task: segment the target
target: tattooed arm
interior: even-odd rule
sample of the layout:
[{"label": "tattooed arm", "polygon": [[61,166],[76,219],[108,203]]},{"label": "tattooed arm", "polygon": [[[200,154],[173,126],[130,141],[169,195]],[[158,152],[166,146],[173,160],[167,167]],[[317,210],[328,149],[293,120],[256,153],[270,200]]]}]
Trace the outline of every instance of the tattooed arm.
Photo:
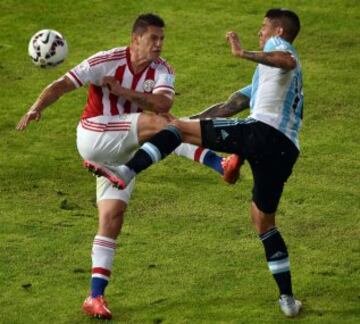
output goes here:
[{"label": "tattooed arm", "polygon": [[296,66],[296,61],[292,54],[288,52],[279,51],[267,52],[259,51],[257,52],[247,51],[242,48],[238,35],[234,32],[229,32],[225,35],[231,47],[232,54],[237,57],[246,59],[262,64],[287,70],[293,70]]},{"label": "tattooed arm", "polygon": [[244,110],[249,107],[250,98],[246,96],[238,91],[234,93],[230,96],[226,102],[216,104],[206,109],[200,113],[192,116],[191,115],[190,119],[205,118],[224,117],[229,117],[234,115]]},{"label": "tattooed arm", "polygon": [[173,103],[173,93],[169,91],[160,91],[155,94],[149,93],[143,93],[133,90],[128,89],[121,86],[114,77],[107,76],[103,78],[102,83],[103,86],[107,86],[109,88],[110,92],[118,96],[123,96],[128,100],[136,104],[144,110],[160,113],[168,113]]}]

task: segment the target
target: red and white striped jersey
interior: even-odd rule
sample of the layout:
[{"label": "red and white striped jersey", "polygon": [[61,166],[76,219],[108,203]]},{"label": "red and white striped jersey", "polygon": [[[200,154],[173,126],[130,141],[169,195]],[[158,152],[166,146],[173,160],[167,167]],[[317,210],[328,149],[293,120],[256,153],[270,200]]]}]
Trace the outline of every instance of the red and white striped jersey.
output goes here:
[{"label": "red and white striped jersey", "polygon": [[87,102],[85,106],[82,118],[88,118],[103,115],[115,115],[127,113],[142,112],[141,108],[137,105],[125,99],[124,97],[115,95],[110,93],[108,88],[100,86],[101,81],[104,76],[114,76],[120,83],[123,87],[140,92],[149,93],[155,93],[165,90],[175,93],[174,87],[175,75],[170,66],[161,58],[147,66],[144,70],[136,74],[133,72],[130,59],[130,51],[129,47],[123,47],[97,53],[84,61],[69,71],[66,75],[74,84],[77,87],[90,83]]}]

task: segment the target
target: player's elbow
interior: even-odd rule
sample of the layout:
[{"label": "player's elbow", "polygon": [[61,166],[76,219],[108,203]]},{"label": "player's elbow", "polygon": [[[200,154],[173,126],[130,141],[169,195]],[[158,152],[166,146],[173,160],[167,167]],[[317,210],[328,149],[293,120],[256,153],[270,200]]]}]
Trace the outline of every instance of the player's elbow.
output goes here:
[{"label": "player's elbow", "polygon": [[158,108],[158,112],[161,113],[169,113],[171,108],[172,107],[167,105],[165,106],[161,106]]},{"label": "player's elbow", "polygon": [[283,67],[282,68],[286,70],[290,70],[288,71],[295,69],[297,65],[297,63],[294,57],[292,56],[288,57],[283,63]]},{"label": "player's elbow", "polygon": [[155,104],[155,108],[156,112],[161,113],[168,113],[170,110],[172,106],[174,101],[173,94],[169,92],[162,91],[153,95],[154,100],[153,103]]},{"label": "player's elbow", "polygon": [[294,62],[290,62],[286,65],[285,69],[290,71],[291,70],[295,69],[297,64],[296,64],[295,60]]}]

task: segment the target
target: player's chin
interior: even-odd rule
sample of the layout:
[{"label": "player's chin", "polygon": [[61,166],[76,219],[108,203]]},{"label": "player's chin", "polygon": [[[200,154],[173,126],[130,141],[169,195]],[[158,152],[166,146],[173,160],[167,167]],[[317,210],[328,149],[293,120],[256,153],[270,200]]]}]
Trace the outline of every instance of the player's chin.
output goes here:
[{"label": "player's chin", "polygon": [[152,60],[156,60],[159,59],[160,55],[161,55],[161,51],[153,51],[151,55],[152,56]]}]

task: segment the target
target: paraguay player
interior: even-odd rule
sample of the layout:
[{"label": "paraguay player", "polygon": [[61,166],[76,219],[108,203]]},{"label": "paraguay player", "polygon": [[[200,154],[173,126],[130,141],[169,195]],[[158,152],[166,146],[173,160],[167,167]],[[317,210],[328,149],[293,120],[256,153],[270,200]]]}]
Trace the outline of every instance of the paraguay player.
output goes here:
[{"label": "paraguay player", "polygon": [[[40,119],[42,111],[66,93],[89,83],[89,93],[86,105],[77,129],[77,147],[81,156],[92,161],[112,165],[117,165],[127,162],[139,145],[148,140],[158,127],[164,127],[168,122],[166,115],[172,106],[174,97],[174,74],[170,66],[160,56],[164,40],[164,22],[160,17],[152,14],[138,16],[133,26],[130,46],[122,47],[98,53],[85,60],[62,77],[46,87],[27,113],[22,117],[17,126],[17,130],[24,130],[31,121]],[[116,240],[121,230],[124,214],[134,186],[133,180],[126,190],[117,190],[108,179],[100,176],[97,180],[97,202],[99,214],[99,228],[92,245],[92,274],[90,294],[83,304],[84,311],[92,317],[111,318],[111,313],[104,298],[105,289],[110,278],[116,246]],[[222,173],[221,158],[209,150],[186,144],[178,149],[178,153],[203,163]],[[119,95],[113,94],[103,80],[109,76],[114,78],[122,91]]]}]

